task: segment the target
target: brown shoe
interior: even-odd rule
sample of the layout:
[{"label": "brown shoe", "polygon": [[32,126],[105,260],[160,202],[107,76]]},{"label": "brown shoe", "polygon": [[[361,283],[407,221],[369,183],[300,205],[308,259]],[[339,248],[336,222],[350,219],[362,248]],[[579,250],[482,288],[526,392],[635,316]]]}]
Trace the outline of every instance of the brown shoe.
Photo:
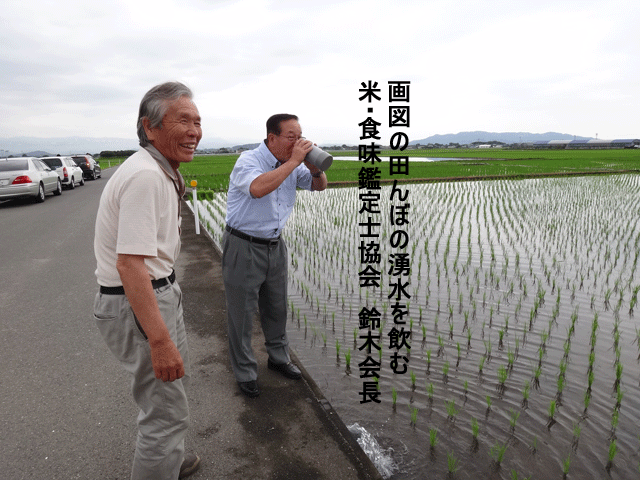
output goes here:
[{"label": "brown shoe", "polygon": [[190,453],[185,454],[183,462],[180,468],[179,475],[179,479],[187,477],[194,473],[199,469],[200,461],[200,456]]}]

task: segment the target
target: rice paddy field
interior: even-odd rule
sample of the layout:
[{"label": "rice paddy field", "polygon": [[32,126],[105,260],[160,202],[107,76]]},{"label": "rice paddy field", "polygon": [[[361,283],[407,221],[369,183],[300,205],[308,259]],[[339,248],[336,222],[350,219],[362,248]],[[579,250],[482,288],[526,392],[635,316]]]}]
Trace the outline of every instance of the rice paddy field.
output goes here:
[{"label": "rice paddy field", "polygon": [[[590,174],[618,172],[633,172],[640,173],[640,149],[616,150],[518,150],[484,149],[431,149],[429,150],[409,150],[404,152],[417,161],[411,162],[410,173],[405,177],[396,175],[400,180],[419,181],[457,180],[465,178],[522,178],[532,176]],[[228,187],[228,178],[239,154],[228,155],[199,155],[190,163],[181,165],[180,169],[185,179],[197,181],[200,191],[226,191]],[[356,184],[362,163],[357,161],[335,160],[328,173],[328,180],[334,184]],[[383,182],[390,180],[388,161],[380,164],[380,175]],[[357,159],[358,152],[331,152],[336,156],[351,156]],[[453,158],[446,161],[421,162],[416,160],[427,158]],[[398,154],[391,151],[382,151],[380,155]]]},{"label": "rice paddy field", "polygon": [[[411,257],[409,316],[404,329],[411,331],[410,348],[400,350],[409,360],[406,374],[394,374],[388,364],[392,354],[387,337],[393,325],[388,274],[384,273],[380,288],[359,288],[358,187],[340,188],[318,193],[300,191],[284,236],[289,247],[289,333],[292,348],[347,425],[357,422],[376,438],[387,461],[379,468],[386,479],[443,478],[469,479],[638,478],[640,472],[640,326],[638,257],[640,252],[640,174],[608,175],[409,184],[411,206],[407,252]],[[380,352],[371,351],[382,363],[378,384],[380,403],[360,403],[363,382],[357,365],[365,360],[358,317],[362,306],[375,307],[382,313]],[[201,222],[218,243],[224,227],[226,192],[211,193],[200,205]],[[384,251],[392,229],[388,224],[389,186],[381,187],[381,245]],[[388,251],[382,252],[382,271],[389,270]]]}]

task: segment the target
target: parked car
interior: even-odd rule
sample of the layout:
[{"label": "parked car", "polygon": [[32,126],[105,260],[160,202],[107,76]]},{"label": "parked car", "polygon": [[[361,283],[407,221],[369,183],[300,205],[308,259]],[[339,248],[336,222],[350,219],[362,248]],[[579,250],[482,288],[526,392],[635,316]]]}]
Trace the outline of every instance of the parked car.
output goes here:
[{"label": "parked car", "polygon": [[86,179],[96,179],[97,177],[101,177],[101,169],[99,163],[90,155],[73,155],[72,158],[77,165],[81,168]]},{"label": "parked car", "polygon": [[34,157],[23,157],[21,158],[0,159],[0,199],[9,199],[31,197],[38,203],[45,202],[45,194],[52,193],[55,195],[61,195],[62,191],[62,184],[56,172],[50,169],[45,163]]},{"label": "parked car", "polygon": [[84,175],[82,169],[75,163],[71,157],[59,157],[43,157],[39,159],[49,166],[49,168],[57,172],[63,187],[67,187],[70,189],[74,189],[77,183],[81,186],[85,184]]}]

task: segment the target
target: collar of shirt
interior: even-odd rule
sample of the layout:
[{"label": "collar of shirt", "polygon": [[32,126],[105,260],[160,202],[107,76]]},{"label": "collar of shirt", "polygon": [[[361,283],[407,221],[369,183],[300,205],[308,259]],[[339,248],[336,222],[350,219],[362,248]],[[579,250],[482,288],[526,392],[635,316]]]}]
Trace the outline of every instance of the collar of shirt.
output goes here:
[{"label": "collar of shirt", "polygon": [[186,186],[182,176],[178,170],[174,170],[168,160],[152,145],[148,145],[143,147],[154,159],[165,173],[173,182],[180,200],[186,191]]},{"label": "collar of shirt", "polygon": [[271,169],[275,169],[282,165],[282,164],[273,154],[269,149],[267,145],[267,141],[263,140],[259,145],[257,150],[262,154],[264,161],[266,161]]}]

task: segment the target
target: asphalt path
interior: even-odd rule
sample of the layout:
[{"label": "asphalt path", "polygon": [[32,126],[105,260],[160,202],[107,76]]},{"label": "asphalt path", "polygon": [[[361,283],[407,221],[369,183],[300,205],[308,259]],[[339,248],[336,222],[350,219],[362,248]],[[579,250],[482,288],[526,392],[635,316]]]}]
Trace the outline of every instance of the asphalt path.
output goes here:
[{"label": "asphalt path", "polygon": [[103,172],[103,177],[71,190],[64,190],[62,196],[47,195],[45,203],[35,204],[28,200],[0,202],[0,350],[2,359],[0,373],[0,429],[4,462],[0,472],[0,478],[13,479],[82,478],[126,478],[130,469],[136,410],[128,391],[128,379],[106,348],[93,322],[91,313],[96,289],[93,235],[95,216],[103,187],[113,170]]},{"label": "asphalt path", "polygon": [[[115,169],[105,169],[101,178],[58,196],[48,195],[42,205],[26,201],[0,202],[0,430],[3,463],[0,467],[0,479],[128,479],[135,446],[137,408],[131,399],[129,377],[109,353],[93,321],[92,310],[96,287],[93,242],[95,216],[103,188]],[[183,246],[176,273],[184,294],[185,317],[192,367],[192,383],[188,391],[192,422],[187,438],[187,448],[202,456],[202,467],[193,479],[358,479],[381,478],[304,370],[302,381],[287,380],[266,368],[266,354],[257,323],[254,336],[254,349],[259,362],[261,394],[257,399],[248,399],[239,392],[230,370],[227,351],[223,288],[220,276],[219,258],[206,235],[195,235],[191,212],[185,211],[183,222]]]}]

